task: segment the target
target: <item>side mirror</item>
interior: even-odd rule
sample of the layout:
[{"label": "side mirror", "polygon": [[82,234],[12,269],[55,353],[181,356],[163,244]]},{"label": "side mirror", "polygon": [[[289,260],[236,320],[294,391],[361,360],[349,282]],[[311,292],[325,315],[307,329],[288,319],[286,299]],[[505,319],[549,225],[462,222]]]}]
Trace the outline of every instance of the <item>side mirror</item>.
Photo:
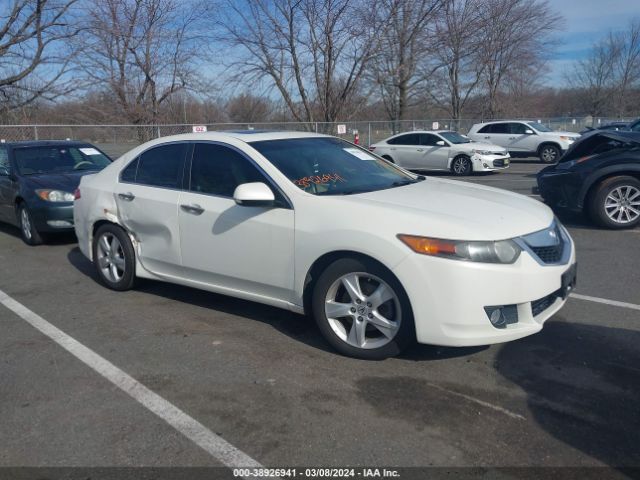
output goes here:
[{"label": "side mirror", "polygon": [[442,140],[438,141],[436,143],[437,146],[444,146],[446,145],[444,141]]},{"label": "side mirror", "polygon": [[534,134],[534,131],[530,129],[526,129],[528,130],[525,130],[525,134],[530,135]]},{"label": "side mirror", "polygon": [[255,182],[253,183],[247,183],[239,185],[235,190],[233,196],[236,204],[243,206],[271,206],[274,204],[275,198],[273,191],[264,183],[260,182]]}]

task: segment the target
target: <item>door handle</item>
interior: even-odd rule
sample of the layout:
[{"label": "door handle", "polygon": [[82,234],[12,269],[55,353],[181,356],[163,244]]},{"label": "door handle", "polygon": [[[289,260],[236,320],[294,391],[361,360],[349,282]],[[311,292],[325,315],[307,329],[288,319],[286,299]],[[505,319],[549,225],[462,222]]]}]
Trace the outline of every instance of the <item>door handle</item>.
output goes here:
[{"label": "door handle", "polygon": [[509,137],[510,140],[514,140],[517,138],[515,137]]},{"label": "door handle", "polygon": [[135,199],[135,195],[130,192],[125,192],[127,193],[119,193],[118,196],[121,199],[129,202]]},{"label": "door handle", "polygon": [[484,139],[490,139],[490,136],[485,136]]},{"label": "door handle", "polygon": [[179,207],[184,211],[191,214],[198,215],[202,214],[204,212],[204,208],[197,204],[185,205],[184,204]]},{"label": "door handle", "polygon": [[415,151],[420,152],[425,151],[422,149],[418,149]]}]

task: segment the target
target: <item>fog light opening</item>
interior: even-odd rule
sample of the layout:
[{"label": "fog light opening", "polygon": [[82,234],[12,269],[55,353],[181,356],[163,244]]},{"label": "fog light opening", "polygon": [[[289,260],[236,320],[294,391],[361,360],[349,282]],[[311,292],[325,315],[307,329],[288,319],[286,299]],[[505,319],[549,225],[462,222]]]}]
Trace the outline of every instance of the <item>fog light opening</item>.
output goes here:
[{"label": "fog light opening", "polygon": [[492,306],[484,307],[486,313],[492,325],[496,328],[501,329],[505,329],[510,324],[518,323],[518,318],[517,305],[505,305],[503,306]]}]

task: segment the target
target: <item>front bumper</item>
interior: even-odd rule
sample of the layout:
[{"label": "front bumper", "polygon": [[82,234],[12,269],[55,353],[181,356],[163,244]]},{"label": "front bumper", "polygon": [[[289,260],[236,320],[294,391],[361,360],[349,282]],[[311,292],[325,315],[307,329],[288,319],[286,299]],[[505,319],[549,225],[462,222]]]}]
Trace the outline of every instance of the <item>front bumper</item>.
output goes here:
[{"label": "front bumper", "polygon": [[36,228],[39,232],[66,232],[73,231],[74,227],[73,210],[73,202],[59,203],[61,204],[40,202],[36,207],[30,206],[29,209]]},{"label": "front bumper", "polygon": [[554,170],[555,165],[544,169],[537,175],[537,187],[534,192],[542,197],[547,204],[553,207],[563,209],[574,211],[581,211],[583,206],[581,194],[583,183],[582,177],[577,173],[570,171]]},{"label": "front bumper", "polygon": [[[505,342],[528,336],[541,330],[545,321],[561,309],[567,300],[559,293],[563,292],[562,277],[575,263],[575,252],[572,242],[569,262],[562,265],[541,265],[525,250],[513,265],[486,264],[453,260],[416,254],[411,254],[393,270],[405,289],[412,305],[418,343],[448,346],[475,346]],[[519,320],[502,328],[495,328],[491,323],[484,307],[516,305]]]},{"label": "front bumper", "polygon": [[505,169],[509,167],[511,160],[510,155],[484,155],[474,154],[471,158],[473,165],[473,171],[492,171]]}]

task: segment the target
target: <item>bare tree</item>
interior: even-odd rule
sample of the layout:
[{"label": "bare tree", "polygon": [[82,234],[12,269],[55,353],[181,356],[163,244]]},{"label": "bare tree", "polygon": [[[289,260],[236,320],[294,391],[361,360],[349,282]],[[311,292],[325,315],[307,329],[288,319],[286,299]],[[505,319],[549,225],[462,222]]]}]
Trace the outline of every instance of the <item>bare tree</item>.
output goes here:
[{"label": "bare tree", "polygon": [[562,24],[562,20],[551,8],[547,0],[485,0],[482,4],[482,36],[479,60],[482,62],[484,85],[486,95],[485,116],[493,119],[498,112],[498,99],[500,88],[507,73],[516,65],[518,60],[524,56],[535,56],[541,60],[547,55],[553,43],[553,35]]},{"label": "bare tree", "polygon": [[83,47],[83,53],[79,58],[79,62],[88,78],[97,86],[104,88],[111,92],[119,108],[129,122],[139,125],[157,124],[161,107],[173,94],[194,85],[197,79],[195,74],[199,59],[198,54],[203,51],[197,44],[200,34],[197,23],[203,15],[198,3],[173,0],[94,0],[88,27],[80,37]]},{"label": "bare tree", "polygon": [[389,119],[395,121],[404,119],[408,108],[414,100],[424,82],[421,74],[420,66],[425,64],[429,51],[433,48],[432,27],[435,17],[445,0],[379,0],[375,13],[378,17],[378,23],[385,26],[379,33],[381,40],[380,50],[373,58],[371,69],[373,79],[379,90],[381,98]]},{"label": "bare tree", "polygon": [[245,93],[243,93],[232,98],[227,102],[226,109],[229,118],[231,122],[245,122],[249,123],[264,122],[268,121],[270,116],[270,102],[264,98]]},{"label": "bare tree", "polygon": [[312,122],[320,121],[332,122],[354,112],[348,109],[357,95],[365,69],[380,44],[375,33],[376,28],[362,19],[363,12],[367,12],[362,1],[356,0],[249,0],[235,1],[229,0],[216,23],[221,32],[220,38],[237,49],[240,59],[233,62],[234,72],[249,82],[268,82],[276,88],[293,116],[297,121]]},{"label": "bare tree", "polygon": [[459,120],[469,99],[477,90],[484,68],[483,64],[479,58],[479,53],[482,46],[482,25],[481,0],[447,0],[436,26],[435,45],[432,52],[433,62],[430,92],[433,99],[445,109],[454,121]]},{"label": "bare tree", "polygon": [[613,59],[613,66],[615,78],[615,109],[618,117],[623,117],[627,109],[627,99],[630,89],[637,87],[640,80],[640,18],[636,18],[631,21],[628,27],[625,31],[617,32],[611,32],[609,38],[609,43],[611,52]]},{"label": "bare tree", "polygon": [[66,40],[78,34],[70,10],[76,0],[4,0],[0,5],[0,109],[17,108],[28,104],[39,98],[53,99],[69,90],[69,86],[64,77],[68,70],[71,54],[64,48]]}]

